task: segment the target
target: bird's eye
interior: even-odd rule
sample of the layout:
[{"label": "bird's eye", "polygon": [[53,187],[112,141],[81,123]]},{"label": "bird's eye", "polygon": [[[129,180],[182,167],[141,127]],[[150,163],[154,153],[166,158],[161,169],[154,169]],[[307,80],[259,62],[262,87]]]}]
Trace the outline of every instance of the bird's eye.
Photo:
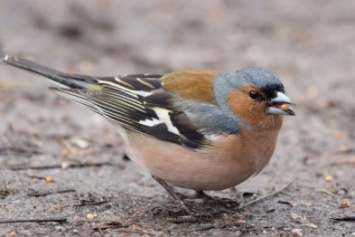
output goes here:
[{"label": "bird's eye", "polygon": [[260,93],[259,95],[256,91],[252,90],[249,92],[250,99],[251,98],[255,100],[261,99]]}]

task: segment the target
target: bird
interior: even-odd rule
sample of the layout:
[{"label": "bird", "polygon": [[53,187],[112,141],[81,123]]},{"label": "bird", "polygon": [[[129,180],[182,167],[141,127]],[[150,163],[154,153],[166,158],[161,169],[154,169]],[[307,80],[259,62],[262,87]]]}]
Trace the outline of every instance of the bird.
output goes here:
[{"label": "bird", "polygon": [[295,103],[286,95],[283,83],[271,72],[261,67],[247,67],[232,71],[222,72],[207,70],[185,70],[162,74],[123,74],[116,76],[105,76],[101,77],[71,74],[62,72],[23,58],[7,55],[1,57],[4,63],[48,78],[61,86],[49,87],[52,91],[65,98],[83,105],[107,119],[114,126],[125,142],[125,154],[149,173],[181,206],[189,215],[197,215],[195,211],[174,191],[173,187],[188,189],[207,196],[203,191],[220,190],[231,188],[258,174],[269,162],[274,152],[278,135],[283,123],[283,116],[296,114],[290,107]]}]

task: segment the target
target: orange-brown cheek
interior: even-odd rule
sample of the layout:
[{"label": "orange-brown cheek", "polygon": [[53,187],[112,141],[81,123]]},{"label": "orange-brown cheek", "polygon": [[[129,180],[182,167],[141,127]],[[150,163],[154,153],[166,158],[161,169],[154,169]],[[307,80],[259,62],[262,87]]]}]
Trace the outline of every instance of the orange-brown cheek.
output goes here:
[{"label": "orange-brown cheek", "polygon": [[233,112],[240,117],[243,121],[252,125],[256,124],[259,120],[266,116],[263,104],[256,102],[252,101],[245,93],[237,91],[236,91],[229,93],[228,100],[229,104],[232,111]]}]

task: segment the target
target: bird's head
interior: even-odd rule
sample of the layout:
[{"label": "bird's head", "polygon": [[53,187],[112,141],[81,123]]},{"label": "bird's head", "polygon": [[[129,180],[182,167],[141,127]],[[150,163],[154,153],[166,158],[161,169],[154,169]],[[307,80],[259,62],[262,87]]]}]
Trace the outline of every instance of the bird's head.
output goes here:
[{"label": "bird's head", "polygon": [[222,110],[233,113],[247,123],[252,124],[262,123],[266,119],[273,117],[278,117],[281,115],[295,115],[294,111],[289,108],[289,105],[295,105],[292,101],[285,93],[284,87],[280,80],[272,73],[262,68],[254,67],[247,67],[234,72],[223,73],[217,76],[214,81],[214,92],[217,104],[221,107]]}]

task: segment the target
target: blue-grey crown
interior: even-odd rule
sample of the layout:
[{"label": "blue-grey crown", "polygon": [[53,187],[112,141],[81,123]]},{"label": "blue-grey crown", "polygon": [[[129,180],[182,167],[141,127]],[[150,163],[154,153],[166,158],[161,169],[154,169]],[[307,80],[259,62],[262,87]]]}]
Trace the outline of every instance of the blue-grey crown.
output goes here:
[{"label": "blue-grey crown", "polygon": [[265,69],[257,67],[248,67],[239,70],[234,73],[238,74],[236,76],[236,80],[240,80],[254,85],[264,91],[277,91],[284,92],[284,87],[281,81],[271,72]]}]

